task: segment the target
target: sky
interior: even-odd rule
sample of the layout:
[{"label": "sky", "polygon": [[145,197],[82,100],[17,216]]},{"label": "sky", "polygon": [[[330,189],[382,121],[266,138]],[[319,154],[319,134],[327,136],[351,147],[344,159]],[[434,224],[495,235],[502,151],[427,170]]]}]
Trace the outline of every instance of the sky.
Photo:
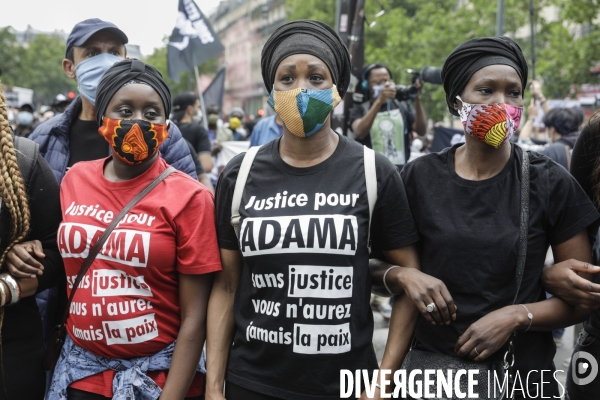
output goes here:
[{"label": "sky", "polygon": [[[29,24],[35,29],[45,31],[64,30],[68,34],[76,23],[89,18],[99,18],[114,23],[128,36],[130,44],[135,44],[140,46],[142,54],[147,55],[151,54],[155,48],[162,46],[164,36],[171,34],[176,20],[178,5],[178,0],[15,0],[11,1],[3,1],[0,14],[0,28],[10,26],[20,31],[25,30]],[[204,14],[212,14],[221,0],[194,0]]]}]

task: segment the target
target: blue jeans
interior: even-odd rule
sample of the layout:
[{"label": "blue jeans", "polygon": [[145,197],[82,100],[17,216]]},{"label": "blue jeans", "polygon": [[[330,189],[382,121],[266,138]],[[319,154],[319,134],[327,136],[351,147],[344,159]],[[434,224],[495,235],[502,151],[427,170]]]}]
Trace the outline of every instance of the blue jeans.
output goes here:
[{"label": "blue jeans", "polygon": [[[567,374],[565,400],[598,400],[600,392],[600,375],[598,360],[600,357],[600,339],[598,339],[584,330],[582,330],[579,336]],[[579,357],[574,357],[577,352]],[[594,371],[596,376],[592,378]],[[575,371],[575,380],[573,375]],[[587,369],[584,368],[587,364]],[[591,367],[591,374],[589,371]]]}]

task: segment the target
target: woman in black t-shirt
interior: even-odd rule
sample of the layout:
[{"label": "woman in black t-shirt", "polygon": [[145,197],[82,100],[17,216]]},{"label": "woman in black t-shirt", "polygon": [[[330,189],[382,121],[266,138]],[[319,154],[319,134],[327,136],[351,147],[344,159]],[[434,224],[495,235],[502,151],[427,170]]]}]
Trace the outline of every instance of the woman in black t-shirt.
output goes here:
[{"label": "woman in black t-shirt", "polygon": [[[514,331],[519,331],[514,340],[515,360],[513,374],[519,378],[514,396],[523,398],[543,396],[558,396],[562,394],[553,375],[555,346],[550,331],[585,320],[590,312],[569,305],[559,298],[546,299],[540,280],[547,248],[551,245],[556,263],[590,262],[591,254],[585,229],[598,218],[598,213],[575,181],[565,170],[547,158],[536,153],[530,153],[530,177],[528,243],[522,284],[515,305],[517,252],[519,237],[523,151],[508,141],[520,122],[527,76],[527,65],[521,50],[515,42],[505,37],[473,39],[458,46],[447,59],[441,72],[450,113],[461,117],[467,141],[435,154],[426,155],[408,164],[401,174],[420,237],[419,248],[421,272],[406,268],[392,268],[384,281],[394,293],[406,292],[421,313],[415,333],[416,349],[480,362],[499,359],[505,354],[505,345]],[[404,351],[386,352],[383,362],[398,369],[405,355]],[[390,265],[374,265],[374,275],[379,283]],[[408,320],[401,318],[394,320],[394,324],[407,324]],[[391,336],[387,346],[394,346],[395,338]],[[447,365],[427,367],[445,369]]]},{"label": "woman in black t-shirt", "polygon": [[[570,304],[595,310],[585,323],[573,352],[573,356],[567,376],[565,400],[596,400],[600,391],[600,378],[598,374],[597,360],[594,374],[593,362],[586,356],[590,355],[596,360],[600,359],[600,292],[600,268],[587,264],[583,266],[564,264],[558,264],[545,269],[543,277],[544,284],[549,292],[562,298]],[[571,173],[581,186],[590,199],[600,210],[600,112],[594,115],[582,131],[575,145],[572,156]],[[588,228],[588,236],[593,244],[593,252],[594,264],[600,262],[600,242],[598,242],[598,220]],[[587,273],[591,272],[595,274],[593,284],[581,278],[577,272]],[[593,367],[586,371],[581,371],[580,366],[586,362]]]},{"label": "woman in black t-shirt", "polygon": [[[35,294],[65,281],[65,275],[56,240],[57,229],[61,219],[58,184],[50,167],[36,150],[37,145],[27,139],[13,137],[9,125],[4,95],[0,89],[0,206],[0,266],[0,324],[1,334],[0,399],[20,399],[43,400],[45,392],[45,373],[42,368],[44,349],[42,325]],[[21,263],[19,255],[37,267],[32,268]]]},{"label": "woman in black t-shirt", "polygon": [[[252,163],[238,210],[241,218],[238,238],[231,224],[233,194],[244,155],[234,158],[221,173],[216,194],[218,235],[223,271],[216,275],[209,303],[207,349],[207,399],[223,399],[224,379],[226,400],[249,399],[340,399],[340,390],[353,390],[353,386],[340,388],[340,369],[376,370],[377,362],[372,344],[373,318],[369,305],[370,283],[368,241],[370,227],[373,246],[382,250],[398,249],[399,259],[405,266],[418,267],[414,244],[418,239],[398,172],[385,157],[374,153],[376,174],[377,201],[368,202],[364,147],[332,131],[329,115],[344,95],[350,79],[350,61],[348,52],[340,38],[328,25],[315,21],[294,21],[277,29],[264,46],[261,63],[265,85],[271,93],[269,102],[284,122],[283,136],[261,147]],[[396,302],[413,322],[416,313],[407,297]],[[408,345],[415,323],[393,332]],[[368,208],[374,203],[372,219]]]}]

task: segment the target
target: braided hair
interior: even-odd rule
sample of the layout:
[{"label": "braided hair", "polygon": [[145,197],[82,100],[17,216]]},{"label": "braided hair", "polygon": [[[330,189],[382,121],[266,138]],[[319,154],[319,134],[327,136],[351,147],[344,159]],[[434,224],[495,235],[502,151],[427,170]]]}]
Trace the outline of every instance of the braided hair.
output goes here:
[{"label": "braided hair", "polygon": [[[7,254],[14,245],[24,240],[29,232],[30,228],[30,211],[24,182],[19,167],[16,154],[16,150],[14,146],[12,132],[8,120],[8,112],[4,94],[0,86],[0,198],[10,215],[10,222],[11,226],[9,236],[8,244],[0,257],[0,270],[4,270],[4,261]],[[1,332],[4,318],[4,306],[0,310],[0,371],[3,383],[5,381],[2,342],[2,336]],[[6,386],[2,384],[5,396],[7,397]]]},{"label": "braided hair", "polygon": [[30,228],[30,212],[25,185],[19,168],[11,130],[8,120],[8,114],[4,94],[0,88],[0,196],[4,205],[9,212],[11,225],[8,244],[0,257],[0,269],[4,268],[4,261],[7,254],[14,245],[24,240],[29,232]]}]

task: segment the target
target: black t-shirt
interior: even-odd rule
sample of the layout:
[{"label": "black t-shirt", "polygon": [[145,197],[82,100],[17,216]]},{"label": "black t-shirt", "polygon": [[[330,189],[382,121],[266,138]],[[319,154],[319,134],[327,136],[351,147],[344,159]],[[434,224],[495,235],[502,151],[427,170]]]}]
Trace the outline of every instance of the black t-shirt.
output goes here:
[{"label": "black t-shirt", "polygon": [[198,158],[198,155],[196,151],[192,145],[189,141],[184,139],[188,147],[193,160],[197,176],[198,175],[200,175],[205,173],[205,172]]},{"label": "black t-shirt", "polygon": [[[571,173],[581,186],[590,199],[595,202],[600,211],[600,199],[595,199],[594,192],[594,187],[597,183],[594,178],[593,174],[600,152],[600,117],[596,117],[583,129],[573,149],[571,167]],[[595,310],[585,324],[585,330],[595,336],[600,338],[600,310]],[[587,229],[592,243],[597,239],[598,221]],[[600,283],[600,274],[595,274],[593,278],[594,282]],[[596,254],[595,264],[600,262]],[[597,247],[598,243],[594,246]]]},{"label": "black t-shirt", "polygon": [[570,148],[565,144],[560,142],[556,142],[547,146],[539,152],[546,156],[565,168],[565,169],[569,170],[570,166],[570,158],[571,160]]},{"label": "black t-shirt", "polygon": [[[458,308],[457,319],[450,326],[434,326],[420,318],[415,332],[420,348],[455,356],[454,347],[460,335],[474,322],[493,311],[512,304],[516,289],[516,267],[519,227],[522,150],[512,145],[511,156],[503,170],[494,177],[481,181],[464,180],[454,170],[454,156],[456,149],[464,144],[457,144],[451,148],[419,158],[407,164],[401,174],[420,237],[419,248],[422,271],[444,281]],[[530,210],[526,265],[517,303],[531,303],[546,299],[540,279],[548,246],[564,242],[598,219],[598,213],[581,188],[565,169],[540,154],[531,152],[530,179]],[[530,370],[553,370],[554,343],[551,332],[530,331],[517,334],[515,341],[516,367],[525,385],[525,378]],[[545,376],[545,395],[559,394],[556,382]],[[528,382],[533,393],[533,382],[539,382],[540,376],[532,374]],[[505,350],[499,350],[493,357],[502,357]]]},{"label": "black t-shirt", "polygon": [[69,141],[70,157],[68,167],[70,167],[77,162],[95,160],[107,157],[110,154],[109,145],[104,138],[98,131],[98,125],[96,121],[85,121],[80,119],[76,119],[69,132]]},{"label": "black t-shirt", "polygon": [[[43,398],[45,374],[41,368],[44,350],[42,323],[35,296],[31,296],[22,299],[10,307],[4,307],[4,318],[2,326],[2,350],[4,373],[0,375],[0,387],[6,388],[7,397],[0,388],[0,399],[11,398]],[[65,272],[56,239],[58,226],[62,218],[59,197],[59,186],[50,167],[40,154],[30,174],[31,179],[24,175],[31,216],[31,229],[24,241],[40,240],[45,257],[37,260],[44,265],[43,275],[38,276],[38,293],[66,281]],[[4,251],[9,241],[10,228],[12,224],[9,209],[2,203],[0,215],[0,252]],[[22,168],[22,157],[18,156]]]},{"label": "black t-shirt", "polygon": [[191,143],[195,150],[197,154],[210,153],[211,151],[211,145],[206,131],[200,124],[194,123],[178,123],[177,125],[181,132],[183,137]]},{"label": "black t-shirt", "polygon": [[[410,102],[406,101],[398,102],[399,101],[390,100],[380,108],[379,113],[400,109],[401,114],[404,120],[404,124],[406,129],[404,136],[404,146],[405,160],[409,160],[410,156],[410,133],[412,130],[412,126],[415,121],[415,111]],[[371,106],[371,103],[367,103],[367,107],[363,104],[354,104],[350,111],[348,123],[350,127],[354,121],[364,117]],[[369,133],[364,139],[356,139],[356,141],[370,148],[374,148],[371,139],[371,134]]]},{"label": "black t-shirt", "polygon": [[[236,331],[228,365],[227,380],[252,391],[287,399],[339,399],[340,369],[376,369],[377,363],[372,343],[373,319],[369,304],[371,284],[371,277],[368,265],[367,235],[369,214],[363,160],[363,147],[341,135],[334,154],[320,164],[306,168],[295,168],[285,163],[278,153],[279,139],[266,144],[259,150],[248,177],[240,207],[241,220],[239,242],[230,223],[231,201],[236,179],[243,156],[237,156],[226,167],[220,177],[216,197],[218,240],[221,248],[241,250],[244,263],[234,306]],[[371,226],[373,247],[385,250],[400,248],[418,240],[404,190],[395,167],[385,157],[376,154],[378,195]]]}]

